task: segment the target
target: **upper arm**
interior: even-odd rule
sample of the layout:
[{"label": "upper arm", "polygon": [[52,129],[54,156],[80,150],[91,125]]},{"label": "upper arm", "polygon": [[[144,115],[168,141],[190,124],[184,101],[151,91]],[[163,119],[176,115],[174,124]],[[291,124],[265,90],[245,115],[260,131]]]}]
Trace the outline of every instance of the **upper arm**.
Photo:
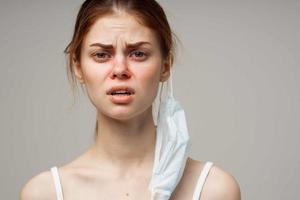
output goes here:
[{"label": "upper arm", "polygon": [[225,171],[221,168],[215,165],[212,168],[207,180],[208,184],[206,189],[207,191],[206,196],[208,197],[203,199],[218,200],[241,200],[241,194],[239,185],[235,178],[232,175]]},{"label": "upper arm", "polygon": [[54,186],[52,182],[52,178],[50,173],[51,172],[47,171],[39,174],[30,179],[23,187],[20,193],[20,200],[36,200],[41,199],[46,200],[55,199]]}]

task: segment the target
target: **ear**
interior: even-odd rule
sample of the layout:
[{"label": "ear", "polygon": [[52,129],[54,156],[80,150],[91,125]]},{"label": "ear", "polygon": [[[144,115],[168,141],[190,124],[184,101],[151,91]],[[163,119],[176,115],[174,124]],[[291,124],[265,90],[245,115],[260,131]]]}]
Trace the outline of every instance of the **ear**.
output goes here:
[{"label": "ear", "polygon": [[83,84],[84,84],[84,81],[82,69],[80,64],[75,57],[74,59],[73,57],[72,61],[72,65],[75,75],[75,76],[80,83]]},{"label": "ear", "polygon": [[163,82],[167,80],[169,78],[170,74],[171,67],[173,63],[173,56],[170,54],[163,62],[163,64],[160,77],[160,81]]}]

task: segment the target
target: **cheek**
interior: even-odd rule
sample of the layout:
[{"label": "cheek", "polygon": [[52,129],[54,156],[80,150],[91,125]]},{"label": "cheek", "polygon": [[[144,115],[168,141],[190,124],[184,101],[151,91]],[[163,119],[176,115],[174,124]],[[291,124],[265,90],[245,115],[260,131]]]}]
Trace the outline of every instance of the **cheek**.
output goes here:
[{"label": "cheek", "polygon": [[151,70],[146,70],[142,73],[143,75],[139,77],[138,77],[141,88],[141,92],[147,97],[151,100],[155,98],[155,96],[156,96],[160,78],[160,71],[159,67],[157,67]]},{"label": "cheek", "polygon": [[88,60],[83,60],[82,63],[82,69],[85,79],[85,88],[87,92],[87,94],[92,103],[97,107],[96,103],[97,105],[98,100],[104,98],[106,94],[105,93],[105,80],[109,73],[109,68],[104,66],[102,66],[94,62],[92,62]]},{"label": "cheek", "polygon": [[89,59],[82,61],[82,70],[85,77],[86,86],[94,87],[92,86],[97,85],[99,86],[99,83],[103,82],[105,78],[108,74],[109,73],[109,69],[107,66],[103,66],[100,64],[94,62]]}]

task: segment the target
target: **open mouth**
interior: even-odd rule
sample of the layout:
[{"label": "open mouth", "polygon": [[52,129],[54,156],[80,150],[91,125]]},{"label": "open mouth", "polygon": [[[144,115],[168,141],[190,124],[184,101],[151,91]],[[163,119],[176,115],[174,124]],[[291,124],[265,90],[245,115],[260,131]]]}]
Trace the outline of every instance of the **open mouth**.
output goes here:
[{"label": "open mouth", "polygon": [[109,95],[118,96],[126,96],[133,95],[135,93],[134,89],[131,88],[126,86],[115,86],[117,87],[113,87],[107,91],[108,96]]},{"label": "open mouth", "polygon": [[134,100],[135,89],[125,86],[119,86],[117,87],[113,87],[107,91],[107,95],[109,95],[111,101],[116,104],[128,104]]},{"label": "open mouth", "polygon": [[114,95],[121,96],[125,95],[128,96],[132,94],[132,93],[128,91],[124,90],[118,90],[120,91],[115,91],[111,92],[111,95],[113,95],[116,96]]}]

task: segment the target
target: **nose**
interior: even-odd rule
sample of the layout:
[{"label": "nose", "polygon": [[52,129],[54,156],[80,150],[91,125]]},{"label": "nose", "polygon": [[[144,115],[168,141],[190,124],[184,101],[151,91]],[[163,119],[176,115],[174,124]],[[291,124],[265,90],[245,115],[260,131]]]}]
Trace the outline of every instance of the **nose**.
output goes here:
[{"label": "nose", "polygon": [[127,65],[126,58],[123,57],[125,56],[118,56],[120,57],[116,57],[115,60],[112,71],[111,77],[112,79],[117,78],[122,79],[122,80],[130,78],[131,76],[130,72]]}]

